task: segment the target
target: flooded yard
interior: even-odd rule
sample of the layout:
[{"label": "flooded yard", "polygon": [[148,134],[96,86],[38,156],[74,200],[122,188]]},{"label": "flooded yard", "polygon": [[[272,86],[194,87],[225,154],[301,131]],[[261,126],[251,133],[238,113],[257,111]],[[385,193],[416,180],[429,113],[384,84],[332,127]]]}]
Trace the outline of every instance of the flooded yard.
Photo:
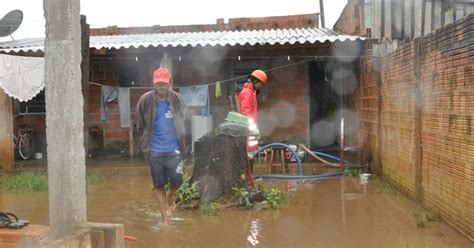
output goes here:
[{"label": "flooded yard", "polygon": [[[318,181],[257,181],[263,187],[276,187],[289,191],[289,204],[277,210],[242,210],[234,208],[222,209],[214,217],[197,210],[180,209],[172,215],[170,226],[165,227],[161,225],[161,220],[147,167],[142,161],[136,162],[125,160],[112,162],[96,161],[89,165],[105,175],[105,182],[96,186],[87,186],[87,208],[88,220],[92,222],[123,223],[125,227],[125,234],[137,238],[136,242],[126,241],[127,247],[472,247],[473,243],[442,221],[428,222],[425,228],[417,227],[417,214],[420,212],[412,201],[395,191],[382,187],[374,180],[365,185],[360,184],[359,179],[350,177],[330,179]],[[48,224],[48,192],[32,193],[13,193],[0,191],[0,209],[13,212],[35,224]]]}]

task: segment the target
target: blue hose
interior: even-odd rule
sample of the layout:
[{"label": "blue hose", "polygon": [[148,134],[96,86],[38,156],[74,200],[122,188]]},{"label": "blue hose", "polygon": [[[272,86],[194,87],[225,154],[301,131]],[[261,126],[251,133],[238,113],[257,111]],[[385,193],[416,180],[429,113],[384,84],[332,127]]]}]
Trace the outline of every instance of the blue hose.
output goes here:
[{"label": "blue hose", "polygon": [[[285,148],[292,153],[298,165],[299,175],[275,175],[271,174],[265,175],[255,175],[254,178],[257,178],[273,180],[316,180],[332,178],[338,177],[343,175],[343,171],[331,172],[325,173],[317,175],[303,175],[303,168],[302,163],[297,153],[291,149],[288,145],[281,143],[272,143],[262,147],[253,153],[253,157],[262,151],[268,148],[273,147],[281,147]],[[325,154],[326,155],[338,159],[338,158]]]},{"label": "blue hose", "polygon": [[[324,153],[315,151],[311,151],[315,154],[319,156],[325,157],[328,158],[335,160],[339,162],[341,161],[341,159],[337,157]],[[350,162],[346,160],[344,160],[344,164],[349,164]]]},{"label": "blue hose", "polygon": [[281,143],[272,143],[262,147],[253,153],[253,157],[254,157],[259,153],[264,150],[270,147],[281,147],[285,148],[293,154],[293,155],[296,159],[298,165],[298,169],[301,177],[302,175],[303,177],[303,170],[302,163],[297,153],[291,149],[288,145]]},{"label": "blue hose", "polygon": [[291,175],[271,175],[273,174],[265,175],[255,175],[254,179],[255,178],[258,178],[270,180],[317,180],[334,178],[338,177],[343,176],[344,173],[341,171],[337,171],[339,172],[333,172],[325,173],[317,175],[301,175],[297,176]]}]

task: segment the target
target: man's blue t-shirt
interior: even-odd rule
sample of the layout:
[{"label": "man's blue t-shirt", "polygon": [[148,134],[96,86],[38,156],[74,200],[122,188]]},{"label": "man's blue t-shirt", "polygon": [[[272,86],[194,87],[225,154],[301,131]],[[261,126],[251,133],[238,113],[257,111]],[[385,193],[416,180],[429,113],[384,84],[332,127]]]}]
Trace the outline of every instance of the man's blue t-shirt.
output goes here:
[{"label": "man's blue t-shirt", "polygon": [[179,150],[179,146],[176,129],[174,121],[174,116],[171,110],[169,102],[165,100],[166,101],[160,101],[157,103],[156,114],[153,126],[153,133],[151,145],[150,150],[153,152],[172,152],[176,150]]}]

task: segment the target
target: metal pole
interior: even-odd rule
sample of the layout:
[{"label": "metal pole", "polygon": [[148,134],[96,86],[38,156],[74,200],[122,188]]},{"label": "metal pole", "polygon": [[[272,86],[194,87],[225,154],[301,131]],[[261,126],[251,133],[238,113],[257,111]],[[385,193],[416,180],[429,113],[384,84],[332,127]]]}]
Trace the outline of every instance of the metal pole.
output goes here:
[{"label": "metal pole", "polygon": [[344,170],[344,159],[345,161],[344,152],[344,146],[345,148],[344,141],[344,103],[345,89],[345,85],[344,78],[345,80],[345,75],[343,75],[343,80],[341,81],[342,85],[341,104],[341,111],[340,130],[340,166],[341,170]]},{"label": "metal pole", "polygon": [[325,28],[325,20],[324,9],[323,0],[319,0],[320,9],[321,25],[322,28]]}]

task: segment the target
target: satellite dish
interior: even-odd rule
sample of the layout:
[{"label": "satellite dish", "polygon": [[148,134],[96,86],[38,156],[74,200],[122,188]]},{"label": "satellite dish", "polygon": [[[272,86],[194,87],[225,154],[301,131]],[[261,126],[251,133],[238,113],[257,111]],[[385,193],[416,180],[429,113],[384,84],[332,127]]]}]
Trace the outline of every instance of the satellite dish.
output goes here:
[{"label": "satellite dish", "polygon": [[11,35],[12,33],[16,31],[22,22],[23,18],[23,14],[22,11],[18,10],[13,10],[5,15],[0,21],[0,37],[3,37]]}]

